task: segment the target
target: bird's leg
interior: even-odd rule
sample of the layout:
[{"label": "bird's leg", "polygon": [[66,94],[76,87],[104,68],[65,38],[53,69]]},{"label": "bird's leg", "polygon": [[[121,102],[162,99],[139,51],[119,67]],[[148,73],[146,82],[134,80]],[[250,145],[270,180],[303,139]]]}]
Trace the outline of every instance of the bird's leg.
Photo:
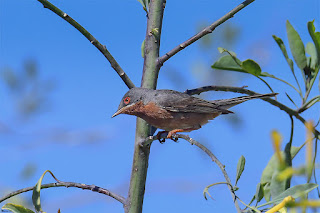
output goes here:
[{"label": "bird's leg", "polygon": [[174,139],[173,136],[178,132],[188,132],[193,130],[197,130],[199,128],[189,128],[185,129],[175,129],[170,131],[167,136],[168,139],[173,139],[171,140],[177,141],[177,138]]},{"label": "bird's leg", "polygon": [[168,133],[168,131],[159,131],[156,136],[161,144],[165,142],[165,138],[161,138],[161,135],[165,133]]}]

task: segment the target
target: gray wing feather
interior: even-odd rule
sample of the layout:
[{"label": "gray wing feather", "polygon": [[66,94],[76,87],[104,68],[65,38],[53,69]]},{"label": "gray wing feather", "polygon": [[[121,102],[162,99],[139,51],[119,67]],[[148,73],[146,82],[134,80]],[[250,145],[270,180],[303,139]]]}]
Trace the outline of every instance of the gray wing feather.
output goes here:
[{"label": "gray wing feather", "polygon": [[248,100],[260,98],[272,97],[277,95],[277,93],[263,94],[254,95],[248,96],[244,96],[228,99],[224,99],[211,101],[207,101],[196,97],[191,96],[187,94],[171,90],[158,90],[162,92],[160,93],[164,93],[167,95],[161,95],[157,97],[152,98],[156,98],[163,108],[169,111],[174,112],[183,112],[206,113],[220,113],[224,114],[233,113],[233,112],[226,109],[230,109],[229,108],[244,102]]},{"label": "gray wing feather", "polygon": [[[223,114],[234,113],[224,108],[220,108],[218,103],[213,103],[215,102],[208,101],[182,93],[170,90],[162,90],[162,92],[171,94],[169,95],[171,96],[164,95],[159,97],[158,101],[163,108],[169,111],[174,112],[182,112],[207,113],[221,113]],[[171,98],[166,98],[169,97]]]}]

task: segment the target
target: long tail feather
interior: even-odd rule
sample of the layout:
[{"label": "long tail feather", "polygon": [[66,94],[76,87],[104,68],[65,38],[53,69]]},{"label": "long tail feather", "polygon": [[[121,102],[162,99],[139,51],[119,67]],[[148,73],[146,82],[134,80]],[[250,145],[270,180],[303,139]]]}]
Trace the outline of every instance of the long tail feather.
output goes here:
[{"label": "long tail feather", "polygon": [[221,106],[222,109],[229,109],[229,108],[244,102],[252,99],[265,98],[269,97],[273,97],[277,95],[279,93],[271,93],[267,94],[261,94],[249,96],[243,96],[229,99],[215,100],[210,102],[212,102],[217,104]]}]

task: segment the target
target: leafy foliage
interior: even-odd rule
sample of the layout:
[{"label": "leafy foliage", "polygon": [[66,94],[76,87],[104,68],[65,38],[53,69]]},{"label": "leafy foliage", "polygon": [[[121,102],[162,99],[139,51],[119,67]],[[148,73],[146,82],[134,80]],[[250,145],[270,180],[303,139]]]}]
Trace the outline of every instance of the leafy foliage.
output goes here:
[{"label": "leafy foliage", "polygon": [[[277,205],[282,205],[275,209],[280,209],[285,207],[286,203],[292,203],[289,205],[293,206],[294,200],[300,197],[305,197],[309,192],[318,187],[316,183],[309,183],[312,173],[315,169],[314,163],[312,165],[312,155],[315,163],[316,154],[312,154],[311,142],[319,137],[318,135],[312,136],[314,129],[314,125],[307,123],[310,127],[307,128],[307,142],[302,144],[300,147],[291,146],[292,138],[288,142],[284,151],[279,150],[281,149],[280,143],[281,139],[280,134],[275,132],[272,137],[274,142],[275,153],[270,159],[262,174],[260,182],[257,185],[256,192],[249,205],[242,203],[249,209],[248,212],[260,212],[259,208],[266,206]],[[288,20],[286,26],[289,45],[294,61],[290,58],[285,45],[281,38],[273,35],[273,37],[280,49],[286,61],[298,87],[293,86],[292,84],[271,74],[262,71],[258,63],[250,59],[242,61],[238,58],[235,53],[224,48],[218,48],[218,51],[223,54],[211,67],[215,69],[240,72],[250,74],[260,79],[272,90],[269,84],[261,79],[266,77],[278,80],[293,88],[300,95],[302,106],[298,108],[292,98],[287,94],[288,99],[297,107],[296,112],[300,113],[308,109],[320,101],[320,96],[318,95],[309,99],[309,94],[318,75],[320,67],[320,32],[315,32],[314,22],[308,22],[308,30],[313,42],[308,42],[305,46],[300,36]],[[308,148],[306,164],[297,168],[292,167],[292,160],[307,143]],[[290,187],[291,179],[293,175],[305,175],[308,181],[307,183]],[[238,162],[235,187],[244,169],[245,161],[243,155]],[[305,91],[302,90],[295,72],[295,64],[301,72]],[[255,200],[259,203],[264,198],[267,202],[255,207],[250,205]],[[292,123],[292,133],[293,135],[293,121]],[[307,203],[304,207],[308,207]]]}]

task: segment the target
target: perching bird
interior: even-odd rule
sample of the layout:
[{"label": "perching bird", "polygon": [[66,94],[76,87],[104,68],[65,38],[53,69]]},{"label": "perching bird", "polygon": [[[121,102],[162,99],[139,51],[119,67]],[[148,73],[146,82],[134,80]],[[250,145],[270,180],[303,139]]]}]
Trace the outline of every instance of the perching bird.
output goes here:
[{"label": "perching bird", "polygon": [[210,120],[212,120],[221,114],[228,114],[234,112],[227,110],[231,107],[251,99],[271,97],[277,95],[277,93],[263,94],[249,96],[245,96],[228,99],[224,99],[211,101],[204,100],[181,92],[170,90],[157,90],[142,88],[131,88],[123,97],[117,111],[112,117],[114,117],[120,114],[126,114],[138,116],[143,119],[148,123],[153,126],[168,132],[167,138],[172,138],[173,135],[178,132],[188,132],[199,129]]}]

